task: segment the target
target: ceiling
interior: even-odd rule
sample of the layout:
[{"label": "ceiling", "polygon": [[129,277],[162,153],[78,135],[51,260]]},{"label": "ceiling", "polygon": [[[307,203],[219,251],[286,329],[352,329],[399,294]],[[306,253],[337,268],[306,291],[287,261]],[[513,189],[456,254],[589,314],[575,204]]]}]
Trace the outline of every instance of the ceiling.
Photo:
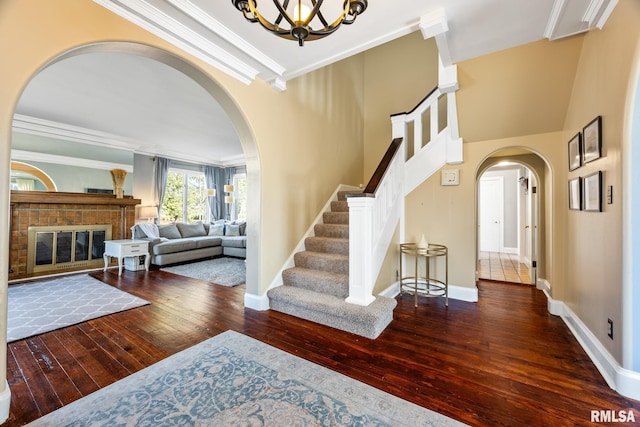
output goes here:
[{"label": "ceiling", "polygon": [[[95,2],[247,84],[258,78],[270,82],[275,90],[286,90],[286,81],[421,29],[424,37],[435,37],[445,66],[544,38],[554,40],[602,26],[619,0],[371,0],[365,12],[351,26],[343,26],[328,38],[307,42],[301,47],[295,42],[271,35],[258,24],[247,22],[229,0],[93,0]],[[242,149],[231,122],[216,101],[196,83],[176,70],[150,59],[131,55],[105,52],[73,56],[58,62],[45,69],[30,82],[18,105],[14,130],[35,133],[37,129],[64,129],[67,135],[91,135],[86,141],[97,143],[105,142],[138,152],[162,155],[181,160],[225,166],[242,162]],[[341,4],[343,0],[325,0],[326,5]],[[266,8],[270,2],[262,0],[259,5]]]}]

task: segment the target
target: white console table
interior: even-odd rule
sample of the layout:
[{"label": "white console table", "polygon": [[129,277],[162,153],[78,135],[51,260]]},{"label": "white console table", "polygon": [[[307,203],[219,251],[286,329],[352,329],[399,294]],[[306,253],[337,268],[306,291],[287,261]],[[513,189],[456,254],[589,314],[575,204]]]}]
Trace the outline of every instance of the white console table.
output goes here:
[{"label": "white console table", "polygon": [[148,250],[148,242],[143,240],[109,240],[105,242],[105,251],[103,256],[104,260],[104,271],[106,271],[108,265],[109,257],[116,257],[118,260],[118,276],[122,274],[123,261],[125,257],[130,257],[145,256],[145,269],[147,272],[149,268],[150,258]]}]

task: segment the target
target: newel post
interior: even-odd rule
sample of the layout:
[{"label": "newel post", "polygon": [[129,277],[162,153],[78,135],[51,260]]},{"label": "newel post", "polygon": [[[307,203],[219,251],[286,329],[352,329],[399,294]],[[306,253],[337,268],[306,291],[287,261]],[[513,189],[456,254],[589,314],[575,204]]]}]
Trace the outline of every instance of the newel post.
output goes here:
[{"label": "newel post", "polygon": [[345,302],[366,306],[375,300],[373,293],[374,279],[372,276],[373,218],[373,207],[375,200],[373,197],[347,197],[349,208],[349,294]]}]

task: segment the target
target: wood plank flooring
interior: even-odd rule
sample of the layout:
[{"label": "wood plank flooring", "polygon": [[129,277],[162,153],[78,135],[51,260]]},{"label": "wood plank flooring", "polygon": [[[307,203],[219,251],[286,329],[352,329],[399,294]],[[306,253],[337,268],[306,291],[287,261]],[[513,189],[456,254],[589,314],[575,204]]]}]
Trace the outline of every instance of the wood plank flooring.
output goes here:
[{"label": "wood plank flooring", "polygon": [[447,309],[441,299],[421,299],[417,308],[413,307],[413,296],[401,296],[391,324],[377,340],[370,340],[272,311],[254,311],[243,306],[244,287],[228,288],[159,271],[141,272],[125,271],[119,279],[115,270],[91,273],[93,277],[150,301],[152,304],[8,344],[8,380],[12,393],[10,419],[2,426],[20,426],[173,354],[229,329],[234,330],[403,398],[471,425],[486,426],[569,426],[590,425],[590,410],[632,410],[640,422],[640,402],[624,398],[610,389],[560,318],[547,314],[545,296],[535,288],[480,281],[479,287],[480,302],[472,303],[451,300]]}]

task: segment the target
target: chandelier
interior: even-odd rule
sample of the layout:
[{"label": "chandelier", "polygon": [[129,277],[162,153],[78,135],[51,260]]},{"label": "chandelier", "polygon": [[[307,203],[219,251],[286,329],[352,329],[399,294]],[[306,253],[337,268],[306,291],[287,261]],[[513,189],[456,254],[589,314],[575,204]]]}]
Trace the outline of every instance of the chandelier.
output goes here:
[{"label": "chandelier", "polygon": [[[364,12],[368,4],[368,0],[345,0],[341,8],[339,4],[340,0],[329,0],[328,4],[332,3],[336,4],[325,8],[324,14],[321,10],[324,0],[273,0],[273,6],[266,0],[262,3],[259,12],[257,0],[231,0],[234,6],[240,11],[248,21],[253,23],[258,22],[271,33],[290,40],[298,41],[299,46],[303,47],[305,40],[311,41],[325,37],[336,31],[341,24],[352,24],[358,16]],[[324,15],[330,16],[332,22],[327,20]]]}]

